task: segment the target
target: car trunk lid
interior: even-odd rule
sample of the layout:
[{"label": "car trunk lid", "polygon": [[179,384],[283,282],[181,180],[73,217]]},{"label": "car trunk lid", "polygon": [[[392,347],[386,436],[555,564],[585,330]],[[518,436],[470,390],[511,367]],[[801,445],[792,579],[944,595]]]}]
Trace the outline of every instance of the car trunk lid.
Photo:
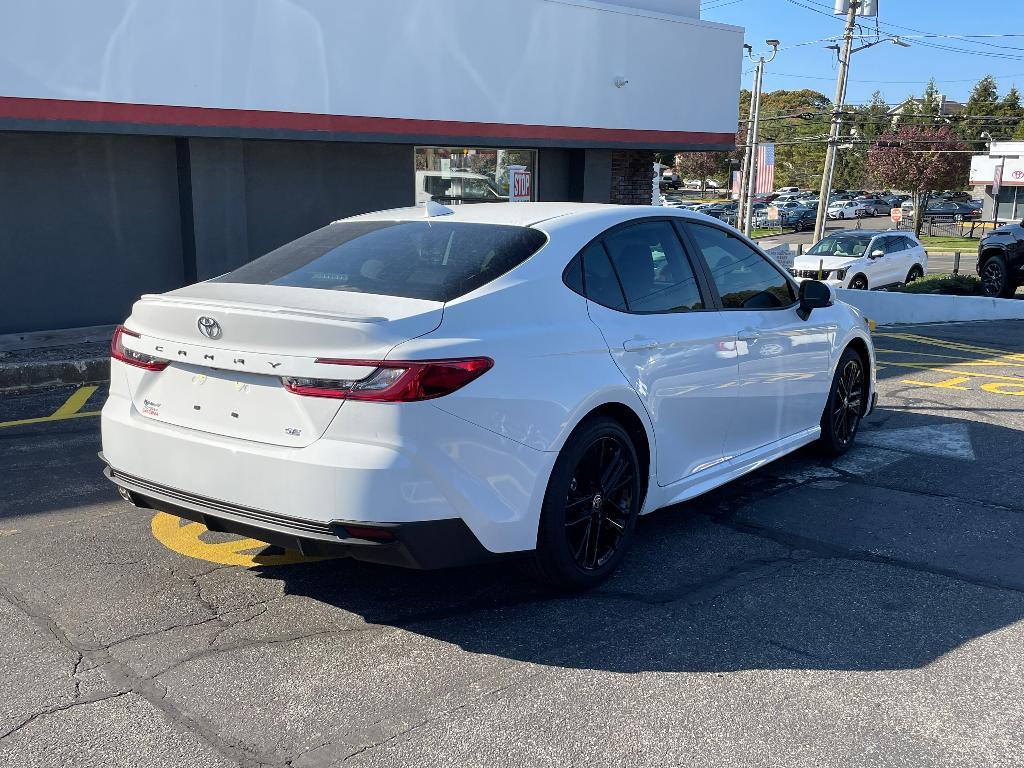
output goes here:
[{"label": "car trunk lid", "polygon": [[[369,376],[375,368],[373,361],[383,360],[395,345],[437,329],[444,309],[441,302],[306,288],[222,283],[204,283],[158,296],[143,296],[124,325],[139,336],[122,337],[125,347],[171,362],[160,372],[129,368],[129,382],[135,407],[144,417],[175,426],[281,446],[302,447],[320,439],[345,401],[338,399],[299,396],[285,389],[282,376],[354,381]],[[322,364],[321,359],[361,361],[354,365]]]}]

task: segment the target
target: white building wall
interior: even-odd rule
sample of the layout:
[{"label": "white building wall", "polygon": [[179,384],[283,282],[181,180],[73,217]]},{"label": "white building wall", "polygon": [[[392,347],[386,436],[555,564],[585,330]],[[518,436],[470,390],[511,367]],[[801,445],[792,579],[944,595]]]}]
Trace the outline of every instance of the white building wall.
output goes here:
[{"label": "white building wall", "polygon": [[[0,31],[0,101],[31,112],[22,101],[45,99],[505,124],[735,134],[741,67],[742,29],[698,20],[699,0],[632,0],[628,3],[579,0],[142,0],[29,0],[7,3]],[[615,78],[628,79],[628,86],[616,88]]]}]

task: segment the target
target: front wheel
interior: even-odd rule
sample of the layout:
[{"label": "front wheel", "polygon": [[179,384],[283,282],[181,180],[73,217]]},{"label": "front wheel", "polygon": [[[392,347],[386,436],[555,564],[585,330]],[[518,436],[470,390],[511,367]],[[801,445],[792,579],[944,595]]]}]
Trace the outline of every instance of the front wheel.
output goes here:
[{"label": "front wheel", "polygon": [[642,482],[639,459],[633,443],[625,429],[612,418],[600,417],[586,422],[572,435],[557,459],[545,494],[538,531],[537,548],[529,565],[534,575],[547,585],[561,590],[579,590],[591,588],[601,583],[618,567],[632,539],[641,504]]},{"label": "front wheel", "polygon": [[832,456],[838,456],[846,452],[853,443],[863,417],[868,393],[867,374],[864,364],[859,354],[851,348],[847,348],[839,362],[821,421],[821,435],[819,445],[823,451]]},{"label": "front wheel", "polygon": [[866,277],[861,274],[857,274],[851,281],[849,285],[849,289],[858,290],[868,290],[868,283]]},{"label": "front wheel", "polygon": [[1014,292],[1014,288],[1009,279],[1005,260],[1001,256],[995,255],[986,259],[982,266],[980,273],[983,291],[986,296],[1004,298],[1010,298]]}]

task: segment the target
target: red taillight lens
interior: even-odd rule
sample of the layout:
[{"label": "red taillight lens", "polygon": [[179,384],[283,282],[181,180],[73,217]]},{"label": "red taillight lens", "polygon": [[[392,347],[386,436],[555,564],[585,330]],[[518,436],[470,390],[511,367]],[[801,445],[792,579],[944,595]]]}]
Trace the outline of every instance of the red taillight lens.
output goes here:
[{"label": "red taillight lens", "polygon": [[126,348],[122,342],[122,337],[125,335],[140,339],[140,335],[119,325],[115,330],[111,343],[111,354],[113,358],[129,365],[151,371],[162,371],[169,365],[169,361]]},{"label": "red taillight lens", "polygon": [[374,362],[332,359],[317,359],[316,363],[366,367],[373,366],[375,370],[366,378],[355,381],[284,377],[283,382],[288,390],[298,395],[379,402],[409,402],[433,399],[447,395],[465,386],[493,367],[493,361],[489,358],[462,359],[423,361],[386,361]]}]

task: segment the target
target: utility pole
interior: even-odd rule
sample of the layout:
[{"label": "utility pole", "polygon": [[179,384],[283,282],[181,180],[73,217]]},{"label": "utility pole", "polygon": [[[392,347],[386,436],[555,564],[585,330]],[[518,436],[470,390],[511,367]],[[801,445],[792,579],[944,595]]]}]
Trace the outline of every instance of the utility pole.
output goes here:
[{"label": "utility pole", "polygon": [[752,201],[756,191],[757,161],[757,148],[764,65],[773,61],[778,52],[779,40],[768,40],[765,42],[773,48],[769,57],[762,55],[755,58],[752,46],[744,45],[749,58],[756,63],[754,80],[752,88],[749,120],[748,125],[747,143],[741,175],[741,185],[740,200],[737,209],[737,224],[748,237],[751,233],[752,215]]},{"label": "utility pole", "polygon": [[827,210],[832,184],[839,134],[841,129],[842,111],[846,93],[849,63],[852,55],[853,35],[855,29],[857,12],[862,0],[850,0],[844,35],[843,51],[840,56],[830,133],[827,146],[814,233],[815,243],[823,237]]}]

